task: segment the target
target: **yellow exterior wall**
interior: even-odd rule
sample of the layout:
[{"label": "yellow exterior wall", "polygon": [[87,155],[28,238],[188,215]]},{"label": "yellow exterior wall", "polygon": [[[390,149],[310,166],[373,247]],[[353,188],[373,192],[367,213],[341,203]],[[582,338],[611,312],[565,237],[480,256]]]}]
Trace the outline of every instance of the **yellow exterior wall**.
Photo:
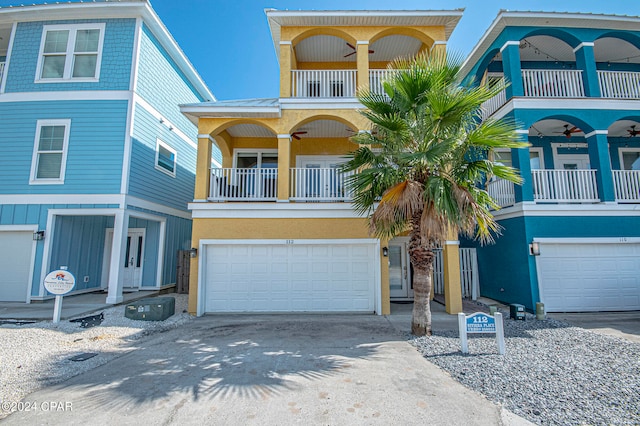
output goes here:
[{"label": "yellow exterior wall", "polygon": [[[227,219],[193,219],[192,245],[197,248],[201,239],[357,239],[372,238],[368,233],[368,220],[356,218],[344,219],[314,219],[310,218],[294,219],[289,218],[285,219],[270,218],[266,219],[236,219],[231,218]],[[189,312],[195,315],[197,308],[198,276],[198,263],[199,257],[192,259],[190,277],[189,300]],[[382,308],[382,315],[390,314],[388,278],[388,258],[381,256]]]}]

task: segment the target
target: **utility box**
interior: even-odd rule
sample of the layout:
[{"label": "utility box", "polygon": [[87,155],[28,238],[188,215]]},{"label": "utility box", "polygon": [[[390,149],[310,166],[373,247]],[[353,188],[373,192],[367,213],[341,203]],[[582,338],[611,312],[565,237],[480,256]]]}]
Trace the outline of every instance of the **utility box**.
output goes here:
[{"label": "utility box", "polygon": [[175,311],[175,299],[171,297],[156,297],[154,298],[147,298],[138,300],[127,305],[125,309],[125,317],[134,320],[157,321],[162,321],[173,315]]},{"label": "utility box", "polygon": [[525,320],[525,309],[524,305],[518,304],[511,304],[510,307],[510,318],[516,320]]}]

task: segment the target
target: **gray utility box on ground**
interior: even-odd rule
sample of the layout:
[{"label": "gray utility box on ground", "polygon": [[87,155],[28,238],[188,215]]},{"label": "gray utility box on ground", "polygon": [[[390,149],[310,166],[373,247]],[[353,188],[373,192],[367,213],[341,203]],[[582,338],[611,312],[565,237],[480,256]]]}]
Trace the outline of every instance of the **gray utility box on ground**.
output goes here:
[{"label": "gray utility box on ground", "polygon": [[159,321],[165,320],[174,314],[175,310],[175,299],[171,297],[158,297],[154,298],[145,298],[128,304],[125,309],[125,317],[134,320]]},{"label": "gray utility box on ground", "polygon": [[516,320],[525,320],[525,308],[523,305],[519,304],[511,304],[510,307],[510,318]]}]

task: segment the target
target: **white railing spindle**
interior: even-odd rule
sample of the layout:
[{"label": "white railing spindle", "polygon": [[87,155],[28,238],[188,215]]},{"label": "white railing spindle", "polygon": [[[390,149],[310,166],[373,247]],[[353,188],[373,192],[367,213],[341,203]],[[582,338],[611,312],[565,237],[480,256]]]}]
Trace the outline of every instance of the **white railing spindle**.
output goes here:
[{"label": "white railing spindle", "polygon": [[532,170],[532,179],[535,202],[598,202],[599,200],[597,189],[596,176],[596,170]]},{"label": "white railing spindle", "polygon": [[515,204],[515,198],[514,183],[500,178],[496,178],[496,180],[489,182],[487,190],[489,195],[493,198],[500,207],[505,207],[510,206]]},{"label": "white railing spindle", "polygon": [[0,84],[1,84],[4,72],[5,64],[5,62],[0,62]]},{"label": "white railing spindle", "polygon": [[292,70],[292,97],[315,98],[346,98],[355,96],[356,80],[356,70]]},{"label": "white railing spindle", "polygon": [[498,110],[501,107],[506,103],[506,90],[502,90],[502,91],[490,99],[484,102],[481,106],[481,116],[482,120],[485,120]]},{"label": "white railing spindle", "polygon": [[277,169],[273,168],[218,168],[211,169],[210,182],[210,189],[209,200],[214,201],[264,201],[275,200],[277,197]]},{"label": "white railing spindle", "polygon": [[601,97],[606,98],[633,99],[640,99],[640,72],[614,71],[597,71],[599,83],[601,91]]},{"label": "white railing spindle", "polygon": [[624,203],[636,203],[640,202],[640,170],[613,170],[613,176],[615,195],[616,201]]},{"label": "white railing spindle", "polygon": [[290,168],[290,199],[296,201],[351,201],[352,195],[346,185],[349,176],[353,175],[353,172],[343,172],[335,168]]},{"label": "white railing spindle", "polygon": [[522,70],[524,96],[529,97],[567,97],[572,98],[585,96],[581,70]]}]

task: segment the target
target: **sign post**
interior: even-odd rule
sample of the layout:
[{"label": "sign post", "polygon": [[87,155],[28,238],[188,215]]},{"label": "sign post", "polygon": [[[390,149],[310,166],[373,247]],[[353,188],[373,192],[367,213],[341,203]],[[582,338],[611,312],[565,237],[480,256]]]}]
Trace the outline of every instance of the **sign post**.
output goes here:
[{"label": "sign post", "polygon": [[468,353],[468,346],[467,335],[478,333],[495,333],[499,354],[504,356],[505,350],[504,332],[502,315],[498,312],[493,316],[481,312],[477,312],[468,316],[463,313],[458,313],[458,321],[461,346],[461,350],[463,354]]},{"label": "sign post", "polygon": [[61,269],[50,272],[44,279],[44,285],[45,289],[56,296],[54,306],[53,322],[57,323],[60,321],[62,305],[62,300],[63,296],[71,291],[75,285],[75,277],[65,269]]}]

